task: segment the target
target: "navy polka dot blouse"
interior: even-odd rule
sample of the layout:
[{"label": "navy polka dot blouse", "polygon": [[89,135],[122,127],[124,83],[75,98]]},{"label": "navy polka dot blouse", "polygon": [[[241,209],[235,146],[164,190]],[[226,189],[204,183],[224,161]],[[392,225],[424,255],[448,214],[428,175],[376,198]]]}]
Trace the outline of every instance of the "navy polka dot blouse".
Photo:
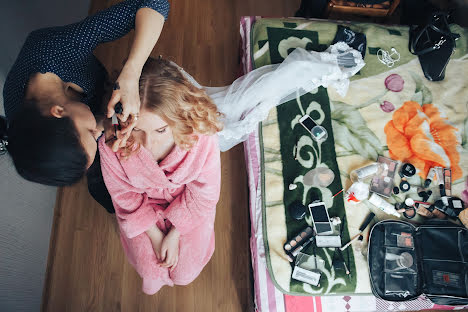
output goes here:
[{"label": "navy polka dot blouse", "polygon": [[90,106],[93,111],[97,111],[101,100],[97,89],[101,87],[106,76],[106,70],[92,53],[98,44],[115,40],[125,35],[134,28],[136,12],[141,8],[152,8],[167,18],[169,10],[169,4],[167,0],[127,0],[89,17],[78,23],[57,27],[45,28],[34,31],[29,34],[13,66],[8,73],[5,83],[3,92],[6,117],[10,120],[21,106],[26,86],[30,76],[38,72],[42,73],[51,72],[57,75],[65,82],[73,82],[82,88],[85,94],[81,101]]}]

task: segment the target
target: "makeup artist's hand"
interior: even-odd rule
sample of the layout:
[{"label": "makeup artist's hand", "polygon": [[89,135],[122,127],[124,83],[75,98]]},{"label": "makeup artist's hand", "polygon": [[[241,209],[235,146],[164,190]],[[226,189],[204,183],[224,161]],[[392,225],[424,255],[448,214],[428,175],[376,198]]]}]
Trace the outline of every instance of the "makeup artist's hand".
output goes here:
[{"label": "makeup artist's hand", "polygon": [[113,87],[113,92],[107,107],[107,117],[110,118],[115,114],[115,106],[118,102],[122,103],[123,112],[118,114],[118,118],[125,123],[130,115],[137,116],[140,110],[139,84],[139,80],[141,73],[141,69],[139,70],[134,66],[127,62],[123,68]]},{"label": "makeup artist's hand", "polygon": [[179,252],[179,242],[180,234],[176,228],[173,225],[171,229],[164,239],[161,248],[161,261],[164,261],[160,264],[162,267],[169,268],[171,272],[176,266],[178,262]]},{"label": "makeup artist's hand", "polygon": [[161,249],[162,243],[165,237],[164,233],[155,225],[154,224],[151,228],[146,231],[146,232],[150,239],[152,243],[153,249],[155,253],[156,257],[159,261],[163,261],[161,259]]},{"label": "makeup artist's hand", "polygon": [[112,124],[111,119],[106,119],[104,126],[105,143],[115,152],[117,152],[119,148],[125,147],[128,139],[132,132],[133,127],[136,125],[136,121],[132,117],[125,122],[120,122],[121,130],[115,131],[114,127]]}]

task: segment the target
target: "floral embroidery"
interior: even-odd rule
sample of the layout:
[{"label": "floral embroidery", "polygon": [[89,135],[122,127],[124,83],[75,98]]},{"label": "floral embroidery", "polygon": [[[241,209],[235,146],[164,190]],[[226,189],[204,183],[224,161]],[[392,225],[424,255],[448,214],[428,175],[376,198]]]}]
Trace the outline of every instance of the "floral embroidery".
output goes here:
[{"label": "floral embroidery", "polygon": [[421,177],[425,178],[430,168],[434,166],[449,167],[452,169],[453,179],[456,180],[462,177],[462,171],[459,164],[460,160],[460,156],[457,150],[461,143],[457,136],[457,128],[449,124],[446,118],[442,116],[437,107],[433,104],[425,104],[422,106],[418,103],[413,101],[409,101],[404,103],[402,107],[395,111],[393,115],[393,119],[387,123],[384,130],[387,137],[387,141],[390,157],[397,160],[409,162],[419,169],[419,173]]},{"label": "floral embroidery", "polygon": [[382,105],[381,103],[380,105],[380,109],[381,107],[382,111],[387,112],[391,112],[395,110],[395,107],[391,102],[387,101],[383,101]]},{"label": "floral embroidery", "polygon": [[401,92],[403,89],[404,85],[404,81],[402,77],[400,75],[396,74],[390,74],[385,80],[385,82],[384,82],[387,89],[393,92]]}]

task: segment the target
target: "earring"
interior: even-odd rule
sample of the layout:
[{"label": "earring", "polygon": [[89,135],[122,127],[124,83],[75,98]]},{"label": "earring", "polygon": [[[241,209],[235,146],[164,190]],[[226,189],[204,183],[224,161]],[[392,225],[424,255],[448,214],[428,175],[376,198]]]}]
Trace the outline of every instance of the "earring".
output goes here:
[{"label": "earring", "polygon": [[6,153],[7,152],[7,148],[8,142],[6,139],[0,139],[0,155],[2,155]]}]

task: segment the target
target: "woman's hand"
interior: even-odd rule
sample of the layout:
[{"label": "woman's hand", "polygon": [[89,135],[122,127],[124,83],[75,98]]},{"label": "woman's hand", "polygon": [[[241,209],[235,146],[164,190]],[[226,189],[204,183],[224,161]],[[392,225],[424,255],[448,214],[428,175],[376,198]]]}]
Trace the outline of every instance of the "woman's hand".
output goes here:
[{"label": "woman's hand", "polygon": [[148,230],[146,232],[150,239],[152,243],[153,249],[155,253],[156,257],[159,261],[163,261],[161,259],[161,249],[163,241],[165,237],[164,233],[155,225]]},{"label": "woman's hand", "polygon": [[170,271],[173,271],[177,265],[178,261],[179,253],[179,242],[180,234],[173,225],[170,231],[163,240],[161,248],[161,261],[164,261],[160,265],[166,268],[170,268]]},{"label": "woman's hand", "polygon": [[[150,8],[142,8],[137,11],[135,19],[135,33],[129,55],[121,72],[114,85],[114,90],[107,107],[107,117],[110,118],[115,114],[115,106],[118,102],[122,103],[123,112],[117,116],[122,122],[126,122],[129,118],[129,116],[133,116],[133,120],[136,121],[140,110],[139,81],[142,69],[161,33],[164,22],[164,17],[158,12]],[[137,123],[133,122],[122,128],[122,134],[128,134]],[[121,139],[126,142],[125,138]],[[118,144],[121,146],[125,144]]]},{"label": "woman's hand", "polygon": [[107,107],[107,117],[110,118],[115,114],[115,106],[118,102],[122,103],[123,112],[118,115],[119,119],[125,123],[130,115],[134,116],[138,116],[140,109],[139,84],[139,80],[141,73],[141,66],[132,65],[132,62],[127,61],[115,83],[113,89],[114,89],[110,100]]},{"label": "woman's hand", "polygon": [[[108,104],[107,113],[107,117],[111,118],[114,113],[115,105],[120,101],[123,107],[123,112],[119,117],[121,121],[127,121],[129,115],[137,116],[140,110],[139,87],[139,81],[142,69],[157,41],[164,25],[164,17],[158,12],[150,8],[142,8],[137,11],[135,19],[135,33],[134,37],[127,60],[114,86],[114,90],[111,98]],[[131,130],[134,126],[131,125]]]},{"label": "woman's hand", "polygon": [[[131,129],[129,131],[130,126],[132,129],[136,123],[133,117],[132,117],[125,122],[120,122],[120,126],[114,127],[112,124],[111,119],[106,119],[104,122],[104,129],[105,143],[114,151],[112,152],[116,152],[121,148],[126,146],[128,138],[129,138],[132,132]],[[121,128],[121,130],[118,129]]]}]

